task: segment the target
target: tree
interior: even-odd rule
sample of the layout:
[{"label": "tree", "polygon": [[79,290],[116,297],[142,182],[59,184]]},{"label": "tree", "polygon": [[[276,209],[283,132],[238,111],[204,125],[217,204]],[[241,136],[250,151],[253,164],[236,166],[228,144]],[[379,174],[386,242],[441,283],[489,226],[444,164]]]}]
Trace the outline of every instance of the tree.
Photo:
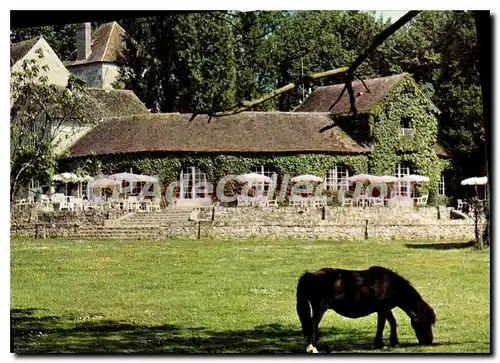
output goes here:
[{"label": "tree", "polygon": [[403,71],[410,73],[441,111],[440,120],[440,138],[452,153],[453,171],[448,190],[454,195],[459,195],[465,191],[459,181],[471,176],[482,175],[485,171],[485,134],[481,104],[481,94],[479,78],[479,61],[477,52],[476,29],[473,12],[455,11],[422,11],[408,27],[395,36],[396,44],[390,56],[392,63]]},{"label": "tree", "polygon": [[[321,72],[347,66],[368,47],[373,39],[387,24],[365,12],[355,11],[300,11],[287,14],[281,21],[280,25],[270,37],[268,53],[273,55],[271,62],[275,64],[276,80],[275,88],[280,88],[298,79],[304,75]],[[298,106],[309,93],[309,88],[312,92],[315,87],[339,83],[343,81],[341,77],[316,78],[314,83],[306,84],[302,87],[290,91],[279,96],[278,109],[282,111],[288,111]],[[357,74],[363,77],[373,77],[383,75],[367,61],[358,68]]]},{"label": "tree", "polygon": [[202,110],[227,108],[235,103],[236,81],[236,57],[234,48],[236,37],[225,17],[230,16],[222,13],[216,18],[210,13],[194,13],[136,20],[123,22],[125,29],[131,37],[137,40],[142,53],[128,54],[127,64],[132,64],[120,74],[123,81],[138,88],[143,101],[151,102],[152,98],[158,102],[161,110],[165,112],[194,112]]},{"label": "tree", "polygon": [[10,161],[10,196],[12,200],[21,185],[25,184],[32,180],[36,180],[42,183],[48,183],[57,165],[57,161],[53,151],[57,138],[62,127],[68,124],[77,125],[90,122],[87,112],[87,97],[82,82],[75,78],[71,77],[68,82],[68,88],[63,88],[50,83],[45,74],[48,70],[48,66],[43,64],[43,50],[37,50],[38,58],[24,60],[21,69],[11,74],[11,90]]}]

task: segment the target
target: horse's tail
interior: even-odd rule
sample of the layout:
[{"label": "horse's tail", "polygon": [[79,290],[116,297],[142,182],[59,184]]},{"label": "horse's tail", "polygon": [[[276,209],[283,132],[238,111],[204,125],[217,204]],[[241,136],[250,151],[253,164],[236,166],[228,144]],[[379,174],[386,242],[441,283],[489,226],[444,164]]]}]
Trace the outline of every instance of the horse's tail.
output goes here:
[{"label": "horse's tail", "polygon": [[310,287],[311,283],[312,273],[306,272],[300,277],[297,288],[297,292],[296,296],[297,300],[296,308],[301,322],[303,334],[306,336],[309,334],[312,326],[312,318],[310,309],[309,298]]}]

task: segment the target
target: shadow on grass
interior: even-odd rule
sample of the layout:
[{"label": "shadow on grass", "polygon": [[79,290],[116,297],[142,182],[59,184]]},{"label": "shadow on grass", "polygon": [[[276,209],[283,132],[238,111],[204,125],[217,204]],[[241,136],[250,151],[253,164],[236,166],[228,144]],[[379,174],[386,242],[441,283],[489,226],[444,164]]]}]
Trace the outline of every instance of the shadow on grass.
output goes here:
[{"label": "shadow on grass", "polygon": [[[248,330],[211,331],[205,328],[183,327],[171,325],[153,326],[142,326],[101,319],[97,316],[86,316],[86,321],[78,321],[73,317],[39,316],[35,309],[12,309],[11,314],[11,330],[13,342],[11,349],[20,354],[49,353],[174,353],[178,354],[191,353],[240,353],[244,354],[265,353],[305,353],[305,340],[297,326],[285,326],[277,324],[260,325]],[[352,331],[343,332],[333,328],[325,328],[320,331],[325,339],[324,343],[319,342],[318,349],[323,352],[336,351],[349,351],[355,349],[370,349],[374,333],[355,332],[355,338]]]},{"label": "shadow on grass", "polygon": [[441,243],[419,244],[405,244],[406,248],[421,249],[444,250],[470,248],[474,247],[474,241],[470,241],[472,242],[445,243]]}]

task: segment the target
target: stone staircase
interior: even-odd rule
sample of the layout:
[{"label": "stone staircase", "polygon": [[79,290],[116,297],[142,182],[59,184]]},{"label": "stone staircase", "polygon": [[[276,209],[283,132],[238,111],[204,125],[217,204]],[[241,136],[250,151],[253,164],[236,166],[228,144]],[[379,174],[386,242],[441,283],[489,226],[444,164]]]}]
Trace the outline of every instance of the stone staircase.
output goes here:
[{"label": "stone staircase", "polygon": [[77,236],[83,238],[123,239],[162,239],[169,236],[175,236],[175,231],[181,229],[187,230],[192,229],[193,237],[196,237],[197,225],[197,221],[190,221],[190,217],[199,214],[192,211],[196,209],[192,207],[183,207],[167,209],[160,212],[138,213],[132,212],[118,219],[106,221],[105,226],[82,226],[78,229]]}]

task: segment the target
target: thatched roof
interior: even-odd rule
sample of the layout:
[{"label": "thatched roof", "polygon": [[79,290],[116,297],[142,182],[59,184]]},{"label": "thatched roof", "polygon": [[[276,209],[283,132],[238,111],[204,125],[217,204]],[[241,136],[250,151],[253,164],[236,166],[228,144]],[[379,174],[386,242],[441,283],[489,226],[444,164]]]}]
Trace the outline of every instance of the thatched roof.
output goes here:
[{"label": "thatched roof", "polygon": [[95,88],[87,89],[90,100],[88,112],[94,118],[98,120],[107,118],[128,116],[148,113],[147,109],[133,91],[129,90],[118,90],[114,89],[108,90]]},{"label": "thatched roof", "polygon": [[433,149],[436,155],[444,158],[448,158],[452,156],[451,155],[447,149],[438,141],[433,147]]},{"label": "thatched roof", "polygon": [[15,43],[11,44],[10,51],[10,65],[11,67],[26,55],[35,45],[40,39],[42,37],[38,37],[17,43]]},{"label": "thatched roof", "polygon": [[123,28],[116,22],[109,22],[111,23],[102,24],[92,36],[92,41],[91,52],[89,56],[86,60],[78,61],[76,59],[77,51],[73,52],[69,58],[64,64],[68,67],[84,64],[98,62],[115,62],[119,61],[126,46],[125,41],[127,34]]},{"label": "thatched roof", "polygon": [[337,126],[331,127],[332,123],[328,113],[262,112],[244,112],[239,114],[210,119],[205,115],[198,115],[190,122],[191,114],[150,114],[138,116],[109,119],[101,123],[80,139],[69,150],[70,157],[86,156],[92,154],[120,154],[151,151],[214,152],[317,152],[365,153],[371,151],[371,147],[361,145],[356,142]]},{"label": "thatched roof", "polygon": [[[344,84],[338,84],[329,86],[319,87],[311,94],[303,104],[298,107],[295,111],[300,112],[330,112],[334,114],[344,114],[350,112],[350,104],[349,95],[346,89],[341,99],[335,104],[344,88]],[[388,95],[392,87],[409,76],[405,73],[386,77],[363,80],[366,85],[366,89],[361,81],[357,80],[352,83],[355,98],[356,106],[358,112],[368,112],[384,98]]]}]

